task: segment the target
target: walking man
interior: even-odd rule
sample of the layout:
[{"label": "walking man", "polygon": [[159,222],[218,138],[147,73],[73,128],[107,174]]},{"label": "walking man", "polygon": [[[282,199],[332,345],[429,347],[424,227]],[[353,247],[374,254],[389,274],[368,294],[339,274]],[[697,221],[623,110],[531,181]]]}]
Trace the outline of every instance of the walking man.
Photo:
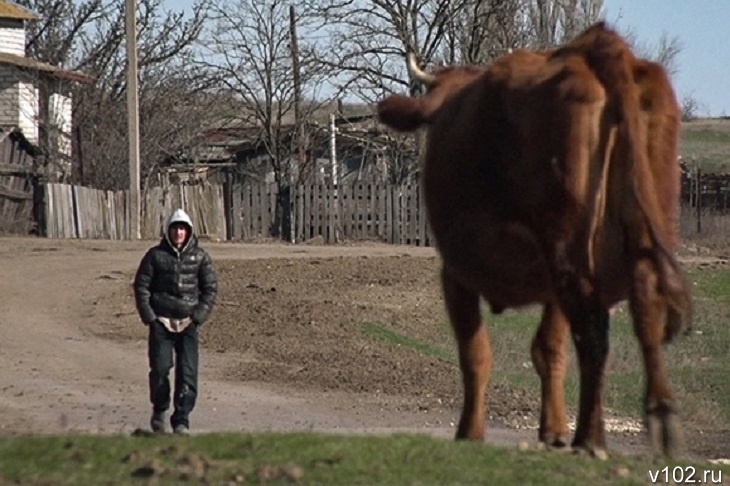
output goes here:
[{"label": "walking man", "polygon": [[149,376],[150,399],[152,404],[151,428],[155,432],[165,432],[166,413],[171,406],[171,392],[169,375],[174,363],[174,411],[169,420],[175,434],[189,434],[189,416],[195,406],[198,389],[198,329],[209,319],[217,294],[217,280],[211,258],[198,244],[190,217],[184,210],[178,209],[171,214],[166,223],[164,235],[160,243],[147,251],[137,270],[134,282],[135,304],[141,320],[149,329],[148,340]]}]

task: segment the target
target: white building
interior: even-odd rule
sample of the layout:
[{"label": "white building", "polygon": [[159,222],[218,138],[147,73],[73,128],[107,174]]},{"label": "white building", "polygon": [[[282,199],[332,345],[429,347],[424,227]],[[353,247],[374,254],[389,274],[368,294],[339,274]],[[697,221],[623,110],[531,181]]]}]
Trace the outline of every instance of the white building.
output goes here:
[{"label": "white building", "polygon": [[37,17],[27,10],[8,1],[0,0],[0,127],[7,129],[19,128],[30,142],[39,146],[48,156],[47,162],[53,175],[63,180],[70,176],[72,151],[72,110],[71,87],[72,83],[91,83],[94,79],[82,73],[67,70],[31,59],[25,56],[26,32],[26,23],[35,21]]}]

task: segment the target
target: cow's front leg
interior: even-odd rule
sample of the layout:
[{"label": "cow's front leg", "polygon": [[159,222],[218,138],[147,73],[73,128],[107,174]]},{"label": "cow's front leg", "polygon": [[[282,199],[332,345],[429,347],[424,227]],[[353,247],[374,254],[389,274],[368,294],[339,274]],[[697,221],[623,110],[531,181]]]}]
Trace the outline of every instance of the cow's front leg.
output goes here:
[{"label": "cow's front leg", "polygon": [[549,446],[558,447],[566,447],[569,434],[565,402],[564,383],[568,361],[567,345],[569,324],[565,316],[555,302],[544,306],[542,319],[532,343],[532,360],[541,381],[541,388],[542,396],[539,435],[539,440]]},{"label": "cow's front leg", "polygon": [[482,324],[479,303],[479,294],[465,288],[449,275],[446,270],[442,270],[442,284],[446,306],[458,347],[459,360],[463,383],[463,408],[456,435],[456,439],[484,440],[485,408],[484,402],[485,393],[491,367],[492,356],[486,328]]}]

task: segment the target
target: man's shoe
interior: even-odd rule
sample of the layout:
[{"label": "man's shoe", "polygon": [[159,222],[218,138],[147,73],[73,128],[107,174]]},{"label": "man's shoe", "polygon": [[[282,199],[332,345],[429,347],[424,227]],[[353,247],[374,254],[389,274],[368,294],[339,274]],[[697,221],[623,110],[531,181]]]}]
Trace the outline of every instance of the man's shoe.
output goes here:
[{"label": "man's shoe", "polygon": [[150,425],[153,432],[158,433],[165,433],[165,412],[153,412],[150,422]]},{"label": "man's shoe", "polygon": [[180,424],[175,426],[173,430],[174,434],[179,435],[187,436],[190,435],[189,427],[183,424]]}]

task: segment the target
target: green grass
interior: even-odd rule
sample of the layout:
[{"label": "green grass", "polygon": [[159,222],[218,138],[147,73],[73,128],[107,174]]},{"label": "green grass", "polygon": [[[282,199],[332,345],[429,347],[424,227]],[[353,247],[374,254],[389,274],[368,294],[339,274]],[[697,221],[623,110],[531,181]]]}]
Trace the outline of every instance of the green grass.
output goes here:
[{"label": "green grass", "polygon": [[724,172],[730,170],[730,122],[722,120],[699,120],[695,122],[684,123],[680,139],[680,153],[686,163],[692,164],[697,163],[703,172]]},{"label": "green grass", "polygon": [[[375,437],[272,433],[255,435],[239,434],[214,434],[189,437],[110,437],[88,436],[0,438],[0,483],[39,484],[178,484],[182,481],[212,484],[376,484],[381,485],[474,484],[595,484],[648,484],[648,473],[665,465],[649,458],[612,458],[607,463],[555,452],[523,451],[416,436]],[[726,269],[692,268],[687,271],[695,300],[695,326],[692,333],[666,348],[668,371],[686,426],[718,431],[730,428],[730,379],[726,370],[730,350],[730,273]],[[539,321],[539,308],[525,311],[508,311],[496,317],[486,313],[494,355],[493,382],[507,384],[511,389],[539,397],[538,380],[530,364],[530,343]],[[641,398],[644,378],[638,348],[625,307],[612,318],[611,346],[606,385],[606,407],[619,414],[641,418]],[[384,325],[368,322],[359,324],[362,333],[375,339],[452,363],[457,359],[453,342],[430,342],[419,337],[396,332]],[[573,355],[566,390],[569,405],[577,403],[577,375]],[[720,466],[696,465],[697,471],[720,471]],[[730,475],[730,467],[722,466],[723,476]]]},{"label": "green grass", "polygon": [[[215,484],[419,485],[497,484],[502,485],[631,485],[648,483],[649,472],[681,463],[666,463],[645,458],[612,458],[605,462],[558,452],[523,451],[412,435],[397,435],[389,437],[354,437],[301,434],[266,433],[257,435],[235,434],[214,434],[180,438],[170,436],[149,438],[133,437],[72,436],[47,438],[29,437],[0,440],[0,481],[28,484],[92,485],[161,484],[177,484],[181,482]],[[711,466],[716,473],[730,474],[730,467]],[[708,465],[695,465],[697,470],[710,469]]]},{"label": "green grass", "polygon": [[361,331],[372,338],[396,346],[411,349],[419,352],[425,355],[433,357],[449,363],[455,364],[457,360],[454,353],[450,350],[446,350],[439,347],[434,344],[430,344],[413,337],[397,332],[380,324],[368,322],[362,322],[360,326]]},{"label": "green grass", "polygon": [[[730,430],[730,378],[727,373],[727,361],[730,354],[730,327],[727,322],[730,311],[730,272],[723,270],[694,268],[687,271],[687,278],[691,283],[695,302],[693,331],[688,335],[680,337],[664,349],[670,381],[680,405],[680,413],[695,427],[716,430]],[[540,319],[540,309],[535,307],[522,311],[509,310],[500,315],[493,315],[484,309],[484,318],[487,323],[494,357],[490,385],[506,387],[539,400],[539,380],[531,364],[530,345]],[[640,420],[643,416],[644,371],[641,357],[626,305],[622,304],[611,320],[610,346],[605,393],[605,406],[611,413]],[[361,331],[376,339],[413,350],[452,363],[457,363],[455,343],[424,342],[419,337],[400,334],[381,324],[362,323]],[[570,344],[570,362],[565,388],[567,401],[572,413],[576,412],[579,388],[574,349]]]}]

